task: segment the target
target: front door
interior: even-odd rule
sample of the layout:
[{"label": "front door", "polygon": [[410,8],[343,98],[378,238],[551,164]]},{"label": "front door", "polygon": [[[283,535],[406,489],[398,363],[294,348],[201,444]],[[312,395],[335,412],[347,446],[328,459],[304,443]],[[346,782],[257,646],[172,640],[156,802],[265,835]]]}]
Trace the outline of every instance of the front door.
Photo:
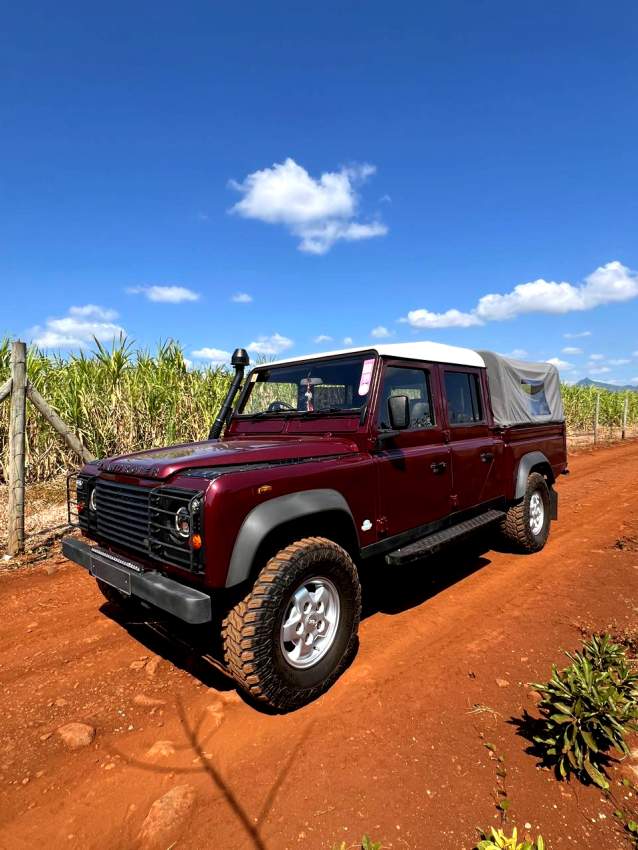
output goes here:
[{"label": "front door", "polygon": [[[447,516],[450,508],[451,476],[450,449],[444,440],[442,416],[437,375],[431,364],[396,365],[390,361],[384,364],[376,412],[376,421],[381,438],[375,455],[378,469],[379,507],[376,529],[381,537],[388,537],[417,528]],[[408,396],[410,409],[410,427],[384,440],[383,435],[391,431],[388,409],[388,399],[395,395]]]},{"label": "front door", "polygon": [[483,395],[480,371],[465,367],[446,366],[441,368],[448,425],[448,432],[452,456],[452,497],[455,510],[464,510],[497,497],[502,493],[500,474],[502,467],[500,457],[503,447],[502,441],[493,435],[488,426],[485,401]]}]

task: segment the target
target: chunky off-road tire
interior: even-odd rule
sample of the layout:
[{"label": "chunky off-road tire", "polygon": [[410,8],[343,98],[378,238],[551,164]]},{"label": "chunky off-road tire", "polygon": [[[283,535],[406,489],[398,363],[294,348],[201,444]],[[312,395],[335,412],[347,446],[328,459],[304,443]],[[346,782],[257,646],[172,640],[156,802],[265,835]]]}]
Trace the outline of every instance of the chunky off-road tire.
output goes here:
[{"label": "chunky off-road tire", "polygon": [[[231,609],[224,621],[222,632],[226,665],[234,678],[248,694],[278,710],[292,710],[312,701],[332,685],[347,666],[355,648],[361,609],[361,591],[357,570],[347,552],[337,544],[325,538],[311,537],[293,543],[278,552],[260,572],[249,594]],[[338,614],[328,647],[315,663],[305,658],[306,667],[293,666],[294,644],[284,641],[282,629],[289,622],[299,598],[298,593],[308,587],[317,595],[308,597],[311,601],[318,596],[312,578],[316,578],[327,587],[332,598],[337,600],[333,607]],[[325,622],[311,610],[309,616],[312,625],[299,626],[310,630],[325,627]],[[316,609],[321,612],[323,603],[317,602]]]},{"label": "chunky off-road tire", "polygon": [[509,508],[501,526],[501,531],[505,538],[519,550],[528,553],[537,552],[543,548],[549,535],[551,519],[550,514],[550,498],[548,486],[544,477],[538,473],[531,473],[528,478],[525,493],[522,500]]}]

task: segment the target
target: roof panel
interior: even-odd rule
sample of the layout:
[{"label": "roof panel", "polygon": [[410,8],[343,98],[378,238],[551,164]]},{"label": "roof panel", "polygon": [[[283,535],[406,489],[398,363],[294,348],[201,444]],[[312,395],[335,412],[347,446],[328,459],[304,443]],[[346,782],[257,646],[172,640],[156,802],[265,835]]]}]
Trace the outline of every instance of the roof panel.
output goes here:
[{"label": "roof panel", "polygon": [[379,344],[367,346],[316,353],[283,359],[265,365],[279,365],[351,353],[355,354],[368,351],[374,351],[383,356],[432,362],[436,362],[477,367],[485,367],[485,362],[479,353],[471,349],[427,341],[418,342]]}]

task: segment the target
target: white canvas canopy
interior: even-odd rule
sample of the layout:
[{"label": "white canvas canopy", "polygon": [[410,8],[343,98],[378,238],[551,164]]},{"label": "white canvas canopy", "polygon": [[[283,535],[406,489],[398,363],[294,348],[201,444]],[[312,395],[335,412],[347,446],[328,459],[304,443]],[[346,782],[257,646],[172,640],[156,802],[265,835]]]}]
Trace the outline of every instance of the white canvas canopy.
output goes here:
[{"label": "white canvas canopy", "polygon": [[564,422],[564,413],[561,397],[559,373],[555,366],[546,362],[534,363],[516,360],[488,351],[479,351],[486,365],[494,418],[497,424],[506,427],[514,425],[555,422]]}]

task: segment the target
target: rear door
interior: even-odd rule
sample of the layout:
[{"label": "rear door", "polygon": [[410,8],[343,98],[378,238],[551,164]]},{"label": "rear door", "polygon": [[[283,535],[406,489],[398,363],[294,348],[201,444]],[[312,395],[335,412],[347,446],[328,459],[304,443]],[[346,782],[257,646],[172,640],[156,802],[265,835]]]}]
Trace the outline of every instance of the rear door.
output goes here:
[{"label": "rear door", "polygon": [[375,453],[379,486],[379,515],[377,529],[381,536],[392,536],[415,528],[446,516],[449,512],[451,484],[450,449],[444,438],[437,369],[428,363],[408,364],[403,361],[387,361],[383,366],[376,407],[376,424],[381,437],[391,431],[388,413],[388,399],[394,395],[406,395],[410,401],[411,423],[409,428],[398,432],[392,437],[379,442]]},{"label": "rear door", "polygon": [[451,486],[451,496],[454,510],[463,510],[498,497],[501,493],[499,474],[502,467],[500,460],[503,442],[490,431],[481,371],[470,367],[460,366],[440,366],[440,372],[447,422],[447,436],[451,450],[452,477]]}]

